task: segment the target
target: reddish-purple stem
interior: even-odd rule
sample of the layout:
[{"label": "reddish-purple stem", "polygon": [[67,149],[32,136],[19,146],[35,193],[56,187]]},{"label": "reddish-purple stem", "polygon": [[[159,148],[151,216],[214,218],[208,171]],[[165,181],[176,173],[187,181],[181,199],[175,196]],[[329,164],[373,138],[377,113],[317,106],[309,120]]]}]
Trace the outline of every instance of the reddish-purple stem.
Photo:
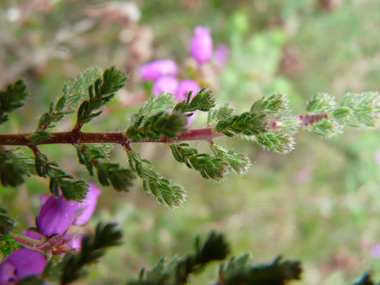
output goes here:
[{"label": "reddish-purple stem", "polygon": [[[214,127],[205,127],[207,128],[193,129],[180,134],[177,138],[170,138],[164,137],[159,140],[146,139],[140,142],[134,139],[130,140],[125,136],[125,132],[117,132],[95,133],[82,132],[75,130],[68,132],[61,132],[51,133],[52,137],[37,143],[31,142],[26,138],[32,134],[0,134],[0,145],[28,146],[32,148],[36,145],[53,144],[77,144],[100,143],[114,143],[123,145],[127,145],[131,143],[166,143],[184,141],[191,141],[202,140],[209,141],[215,138],[226,136],[222,133],[217,133]],[[327,114],[306,115],[308,114],[296,117],[300,122],[297,126],[307,126],[315,123],[323,119],[327,118]],[[272,130],[277,130],[281,128],[280,124],[281,120],[273,120],[268,123]]]}]

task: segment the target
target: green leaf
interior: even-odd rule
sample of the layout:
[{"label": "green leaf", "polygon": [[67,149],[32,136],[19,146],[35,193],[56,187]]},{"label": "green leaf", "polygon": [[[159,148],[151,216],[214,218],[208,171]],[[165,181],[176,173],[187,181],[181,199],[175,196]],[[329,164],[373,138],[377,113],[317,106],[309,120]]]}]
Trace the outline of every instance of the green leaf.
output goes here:
[{"label": "green leaf", "polygon": [[318,93],[310,100],[309,100],[307,105],[306,107],[306,111],[310,114],[317,114],[326,112],[327,113],[331,112],[335,109],[336,103],[333,101],[333,97],[326,93]]},{"label": "green leaf", "polygon": [[138,135],[138,128],[141,126],[148,115],[154,114],[154,115],[158,113],[163,112],[174,107],[176,101],[171,94],[167,94],[157,97],[152,97],[145,103],[143,107],[140,108],[138,113],[131,115],[131,121],[130,126],[128,129],[131,135],[136,139]]},{"label": "green leaf", "polygon": [[181,112],[184,113],[189,112],[193,112],[197,110],[205,112],[207,112],[211,110],[211,108],[215,107],[215,98],[213,95],[211,90],[206,88],[202,88],[193,98],[190,102],[188,102],[190,97],[188,97],[188,100],[185,100],[179,103],[174,107],[173,111]]},{"label": "green leaf", "polygon": [[186,284],[188,280],[189,276],[193,275],[201,271],[205,266],[207,264],[211,262],[225,259],[229,252],[229,246],[222,234],[214,232],[213,231],[201,246],[199,237],[196,239],[195,252],[187,255],[184,259],[175,257],[171,262],[165,264],[165,259],[161,258],[152,270],[146,272],[142,269],[139,280],[133,280],[126,283],[129,285],[143,285]]},{"label": "green leaf", "polygon": [[341,126],[338,125],[336,121],[329,119],[324,119],[315,123],[310,127],[311,131],[315,132],[317,134],[325,137],[329,137],[341,131]]},{"label": "green leaf", "polygon": [[0,124],[8,120],[8,115],[3,113],[9,113],[13,111],[18,108],[22,107],[24,105],[23,101],[25,100],[28,95],[25,83],[21,80],[19,80],[14,83],[7,86],[4,90],[0,91]]},{"label": "green leaf", "polygon": [[289,281],[301,279],[301,263],[298,261],[285,261],[281,262],[281,257],[276,258],[273,263],[266,265],[260,265],[252,266],[248,259],[245,257],[235,260],[232,258],[224,271],[223,267],[220,272],[220,280],[223,280],[223,284],[231,285],[236,284],[253,284],[264,285],[268,284],[275,285],[279,285],[288,284]]},{"label": "green leaf", "polygon": [[288,108],[288,101],[285,96],[284,94],[279,94],[275,93],[267,97],[263,97],[255,102],[252,106],[250,110],[251,113],[267,113],[265,114],[278,113],[285,112]]},{"label": "green leaf", "polygon": [[24,183],[24,176],[29,174],[30,167],[22,162],[22,157],[20,161],[17,155],[13,155],[12,152],[6,152],[0,151],[0,179],[1,183],[4,187],[8,186],[15,187],[23,183]]},{"label": "green leaf", "polygon": [[133,186],[133,181],[136,177],[132,172],[132,171],[128,169],[124,169],[120,168],[120,165],[113,163],[100,163],[95,167],[97,167],[98,175],[99,182],[104,186],[109,186],[111,182],[114,189],[118,191],[129,191],[129,188]]},{"label": "green leaf", "polygon": [[282,132],[278,133],[268,133],[256,136],[256,139],[258,143],[266,149],[270,150],[270,151],[282,153],[287,153],[293,150],[295,142],[294,141],[294,137],[289,134],[288,134]]},{"label": "green leaf", "polygon": [[219,133],[225,133],[226,135],[239,134],[243,134],[248,136],[257,135],[268,132],[269,128],[267,115],[263,113],[254,113],[246,112],[239,115],[235,115],[227,119],[218,122],[216,126],[215,125],[215,130]]},{"label": "green leaf", "polygon": [[100,92],[102,96],[115,93],[124,87],[128,78],[127,74],[125,72],[117,70],[116,69],[115,67],[110,67],[112,68],[106,69],[103,73],[103,81],[100,87]]},{"label": "green leaf", "polygon": [[102,107],[108,103],[114,96],[116,92],[123,88],[128,78],[125,72],[119,71],[115,67],[111,67],[103,72],[103,79],[97,78],[89,88],[88,87],[89,100],[84,101],[80,106],[77,113],[77,121],[74,130],[79,131],[83,125],[88,123],[94,118],[100,115],[102,111],[96,113],[92,113],[93,111],[98,109]]},{"label": "green leaf", "polygon": [[8,213],[4,208],[0,206],[0,236],[5,235],[7,235],[13,230],[15,222],[8,214]]},{"label": "green leaf", "polygon": [[232,150],[227,150],[222,147],[219,145],[213,144],[212,146],[210,143],[210,147],[213,149],[214,153],[228,163],[230,169],[234,170],[237,173],[242,174],[246,172],[249,168],[251,165],[249,158],[246,155],[234,153]]},{"label": "green leaf", "polygon": [[[98,224],[94,236],[87,235],[82,238],[82,249],[78,254],[67,253],[63,260],[58,264],[49,268],[50,272],[55,270],[60,269],[61,275],[59,279],[62,285],[71,283],[85,276],[89,273],[84,267],[95,262],[104,255],[104,249],[105,249],[111,246],[116,246],[122,244],[122,232],[117,228],[116,224],[108,224],[104,226],[102,224]],[[44,275],[49,275],[46,269],[45,270]]]},{"label": "green leaf", "polygon": [[205,153],[199,154],[197,150],[193,148],[187,147],[181,147],[175,144],[170,145],[173,155],[178,162],[185,163],[189,168],[193,168],[198,171],[206,179],[210,178],[218,181],[223,179],[228,172],[229,165],[227,161],[223,157],[219,156],[211,156]]},{"label": "green leaf", "polygon": [[84,72],[80,74],[72,81],[68,83],[64,84],[63,92],[67,97],[66,101],[66,105],[72,106],[81,99],[82,99],[87,95],[87,91],[90,85],[91,85],[98,79],[102,76],[100,69],[96,68],[92,68],[94,69],[89,69]]},{"label": "green leaf", "polygon": [[234,111],[234,109],[229,107],[229,104],[226,104],[224,105],[218,109],[211,109],[208,113],[208,119],[207,124],[210,125],[211,125],[219,121],[227,119],[231,117]]},{"label": "green leaf", "polygon": [[41,153],[36,153],[35,158],[35,165],[36,173],[41,177],[46,177],[47,173],[46,171],[47,161],[47,157]]},{"label": "green leaf", "polygon": [[137,121],[135,125],[130,126],[127,130],[126,135],[130,140],[135,139],[139,140],[149,138],[155,140],[159,140],[163,136],[170,138],[174,138],[186,130],[187,120],[183,113],[174,112],[171,114],[164,112],[160,112],[156,114],[149,117],[145,118],[144,123],[140,128],[139,126],[141,121]]},{"label": "green leaf", "polygon": [[159,203],[166,205],[170,207],[177,207],[181,205],[184,201],[186,197],[186,193],[182,186],[175,184],[168,180],[163,178],[157,173],[150,169],[146,169],[143,164],[147,160],[142,160],[139,154],[135,153],[129,148],[124,147],[128,156],[129,164],[133,166],[132,171],[136,172],[143,181],[143,189],[155,197]]},{"label": "green leaf", "polygon": [[86,197],[88,191],[89,185],[86,181],[82,180],[74,181],[64,179],[60,179],[58,183],[64,197],[69,201],[73,200],[75,201],[82,202]]}]

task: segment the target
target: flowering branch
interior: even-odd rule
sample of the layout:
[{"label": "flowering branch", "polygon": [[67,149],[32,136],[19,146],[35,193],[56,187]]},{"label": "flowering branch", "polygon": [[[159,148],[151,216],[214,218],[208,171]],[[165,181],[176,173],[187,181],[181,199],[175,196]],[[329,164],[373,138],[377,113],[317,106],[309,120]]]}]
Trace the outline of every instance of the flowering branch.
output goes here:
[{"label": "flowering branch", "polygon": [[[95,208],[100,191],[60,169],[58,163],[51,161],[36,146],[48,144],[72,144],[76,149],[80,165],[84,165],[92,177],[96,175],[101,185],[113,187],[116,191],[129,191],[135,178],[141,178],[143,189],[160,203],[170,207],[180,207],[187,196],[183,187],[170,181],[154,171],[150,161],[144,159],[130,147],[134,143],[163,143],[169,146],[175,160],[198,172],[205,179],[223,180],[228,172],[241,174],[246,172],[251,165],[248,156],[234,152],[216,144],[213,139],[220,137],[244,136],[253,140],[266,149],[275,152],[286,153],[292,150],[294,145],[294,134],[302,127],[326,137],[342,131],[345,126],[356,127],[378,127],[380,123],[380,97],[378,93],[348,94],[340,104],[336,103],[330,95],[322,93],[315,95],[307,104],[305,113],[299,116],[289,116],[288,103],[285,95],[275,93],[254,102],[249,111],[238,114],[227,105],[216,108],[216,99],[208,88],[201,89],[197,81],[187,78],[180,82],[175,76],[180,73],[176,63],[171,60],[162,60],[142,66],[141,70],[142,80],[155,81],[151,91],[153,95],[139,111],[131,116],[129,126],[125,132],[109,132],[89,133],[80,131],[83,126],[102,114],[99,110],[105,106],[127,82],[128,77],[125,72],[112,67],[102,72],[97,68],[87,70],[70,83],[64,85],[62,95],[40,118],[35,132],[24,134],[0,134],[0,179],[3,186],[17,186],[24,182],[24,177],[32,174],[49,179],[50,195],[43,204],[36,220],[36,226],[23,231],[24,235],[14,232],[15,221],[0,206],[0,250],[6,258],[0,266],[0,284],[3,280],[3,272],[7,272],[6,281],[13,283],[26,277],[39,281],[46,280],[69,284],[86,275],[86,266],[97,261],[104,253],[104,249],[121,243],[122,236],[115,224],[98,225],[94,236],[67,233],[71,225],[81,226],[87,223]],[[205,267],[208,263],[225,259],[230,250],[222,234],[211,233],[209,237],[202,245],[197,238],[195,252],[182,259],[175,259],[167,266],[163,260],[152,270],[145,274],[142,270],[140,279],[127,284],[155,284],[157,280],[179,284],[186,284],[190,277]],[[298,261],[281,261],[280,256],[267,266],[253,266],[247,254],[237,259],[231,258],[226,267],[221,266],[217,284],[255,283],[259,284],[285,284],[289,281],[300,279],[301,265]],[[24,82],[20,80],[0,92],[0,124],[5,123],[13,110],[22,107],[28,94]],[[213,53],[209,28],[197,27],[191,46],[191,54],[200,66],[210,61]],[[129,169],[108,161],[107,146],[101,144],[120,144],[128,157]],[[76,122],[70,132],[48,132],[58,122],[71,113],[76,113]],[[207,128],[186,130],[196,112],[208,112]],[[207,141],[211,149],[211,153],[202,153],[188,145],[188,141]],[[9,149],[3,146],[27,146],[33,153],[33,158],[22,153],[17,149]],[[52,255],[63,258],[60,262],[48,261]],[[367,276],[363,280],[367,284],[371,278]],[[25,274],[25,267],[31,272]]]},{"label": "flowering branch", "polygon": [[[201,89],[194,95],[192,90],[178,102],[169,94],[151,97],[139,111],[131,116],[130,125],[125,132],[111,132],[89,133],[81,131],[82,126],[100,115],[102,111],[93,112],[108,103],[125,84],[127,80],[127,74],[112,67],[102,73],[97,69],[91,69],[78,76],[73,83],[64,84],[63,94],[56,102],[51,104],[48,112],[42,115],[35,132],[27,134],[0,134],[0,176],[2,184],[16,186],[24,182],[24,176],[33,174],[50,179],[49,186],[50,192],[58,197],[62,195],[68,200],[82,201],[86,196],[88,185],[83,179],[75,181],[73,176],[60,169],[58,163],[49,161],[47,157],[38,150],[37,146],[47,144],[71,144],[76,148],[80,164],[85,165],[91,176],[95,176],[94,169],[96,169],[98,181],[104,186],[112,185],[116,191],[129,191],[133,180],[138,177],[142,180],[144,190],[156,198],[158,202],[173,207],[180,206],[185,199],[186,193],[182,187],[162,177],[148,166],[150,162],[141,158],[129,145],[136,143],[164,143],[170,146],[174,158],[179,162],[198,171],[202,177],[207,179],[222,180],[228,172],[244,173],[250,166],[250,160],[245,156],[226,149],[212,142],[217,137],[232,137],[238,135],[253,139],[264,148],[274,152],[286,153],[292,150],[294,145],[294,135],[301,126],[321,135],[328,137],[342,130],[345,124],[354,127],[376,127],[380,121],[379,94],[370,92],[361,94],[349,94],[339,106],[332,97],[323,93],[315,95],[307,104],[305,114],[295,117],[289,115],[287,100],[285,95],[275,93],[254,102],[249,111],[238,114],[227,105],[215,109],[216,100],[211,91],[206,88]],[[22,81],[18,81],[1,93],[0,109],[4,114],[22,106],[27,93],[26,88]],[[107,161],[107,154],[100,148],[93,146],[100,144],[118,144],[123,146],[128,156],[130,169],[123,168],[118,164]],[[73,112],[69,109],[77,108],[77,121],[72,130],[67,132],[47,132],[53,123],[59,122],[63,117]],[[208,127],[199,129],[187,130],[188,118],[194,115],[194,112],[208,112]],[[190,148],[187,141],[203,140],[210,143],[212,154],[200,153],[194,148]],[[34,153],[34,166],[31,159],[3,146],[28,146]],[[2,124],[6,121],[7,116],[3,116]]]}]

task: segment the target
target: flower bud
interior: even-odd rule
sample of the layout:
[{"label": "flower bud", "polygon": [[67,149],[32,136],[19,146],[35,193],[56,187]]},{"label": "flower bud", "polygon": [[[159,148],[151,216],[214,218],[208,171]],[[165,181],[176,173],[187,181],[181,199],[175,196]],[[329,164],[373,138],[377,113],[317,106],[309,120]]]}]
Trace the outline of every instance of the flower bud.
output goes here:
[{"label": "flower bud", "polygon": [[79,206],[79,203],[75,201],[68,201],[62,196],[58,198],[51,194],[43,205],[40,211],[39,215],[36,220],[36,224],[38,229],[41,233],[47,237],[50,237],[54,235],[60,235],[66,232],[70,226],[73,222]]},{"label": "flower bud", "polygon": [[160,60],[154,61],[140,67],[140,71],[142,78],[142,80],[150,81],[154,81],[165,75],[176,75],[178,71],[178,67],[176,63],[172,60],[168,59],[169,60]]},{"label": "flower bud", "polygon": [[212,39],[210,35],[210,31],[209,28],[199,26],[197,27],[196,27],[194,32],[194,36],[191,43],[190,52],[192,57],[197,61],[202,64],[207,62],[211,59],[213,51],[213,46]]},{"label": "flower bud", "polygon": [[178,101],[180,102],[186,99],[189,92],[193,90],[191,98],[192,97],[193,97],[199,92],[200,88],[199,83],[193,80],[187,79],[180,82],[177,93]]},{"label": "flower bud", "polygon": [[90,187],[88,190],[87,195],[83,202],[79,204],[79,209],[75,218],[74,223],[76,225],[81,226],[87,223],[93,214],[95,210],[98,198],[101,193],[101,191],[100,190],[96,188],[95,184],[91,183],[90,182]]},{"label": "flower bud", "polygon": [[29,276],[40,275],[46,267],[47,263],[45,256],[41,253],[37,251],[30,249],[23,248],[15,251],[8,256],[5,260],[0,266],[0,285],[15,284],[20,280],[25,278]]},{"label": "flower bud", "polygon": [[176,94],[178,89],[179,83],[176,77],[172,76],[164,76],[162,77],[156,81],[153,87],[152,94],[156,96],[158,96],[162,93],[171,93],[174,95]]}]

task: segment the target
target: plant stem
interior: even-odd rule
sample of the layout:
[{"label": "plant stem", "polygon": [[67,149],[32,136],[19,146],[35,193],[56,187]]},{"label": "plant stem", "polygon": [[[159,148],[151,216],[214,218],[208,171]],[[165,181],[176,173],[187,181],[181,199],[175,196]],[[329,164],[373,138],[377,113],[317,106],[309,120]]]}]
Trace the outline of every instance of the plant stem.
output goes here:
[{"label": "plant stem", "polygon": [[[224,133],[217,133],[214,127],[205,127],[207,128],[194,129],[187,131],[181,134],[176,138],[171,139],[164,137],[159,140],[146,139],[142,141],[130,140],[126,137],[125,132],[115,132],[95,133],[83,132],[75,130],[68,132],[59,132],[51,133],[52,137],[37,143],[31,142],[26,138],[32,134],[0,134],[0,146],[10,145],[17,146],[31,146],[49,144],[72,144],[107,143],[114,143],[123,145],[131,143],[166,143],[184,141],[190,141],[203,140],[208,141],[218,137],[225,137]],[[315,123],[323,119],[327,118],[327,114],[323,114],[309,115],[307,114],[296,117],[300,122],[297,126],[307,126]],[[282,120],[273,120],[268,123],[272,130],[277,130],[280,128],[278,123]]]},{"label": "plant stem", "polygon": [[26,138],[32,134],[0,134],[0,145],[27,146],[50,144],[75,144],[98,143],[115,143],[119,144],[134,143],[163,143],[179,141],[210,140],[209,139],[226,135],[218,133],[211,127],[207,128],[190,130],[181,134],[177,138],[171,139],[165,137],[159,140],[146,139],[140,142],[135,140],[130,140],[125,136],[125,132],[117,132],[95,133],[80,132],[76,131],[51,133],[52,137],[37,143],[31,142]]}]

